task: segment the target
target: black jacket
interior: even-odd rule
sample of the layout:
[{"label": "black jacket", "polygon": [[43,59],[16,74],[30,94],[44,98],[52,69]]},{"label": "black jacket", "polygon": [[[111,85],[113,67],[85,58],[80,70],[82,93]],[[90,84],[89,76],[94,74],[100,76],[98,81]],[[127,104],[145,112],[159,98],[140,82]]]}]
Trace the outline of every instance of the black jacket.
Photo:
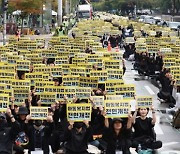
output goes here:
[{"label": "black jacket", "polygon": [[8,154],[12,154],[12,149],[15,138],[19,131],[19,124],[16,120],[15,122],[11,123],[11,127],[8,127],[0,128],[0,154],[4,154],[4,153]]},{"label": "black jacket", "polygon": [[[39,140],[43,141],[39,144],[42,144],[41,147],[44,152],[44,154],[49,154],[49,145],[51,134],[54,128],[54,124],[52,123],[47,123],[43,129],[41,131],[41,139]],[[32,151],[34,151],[36,147],[34,146],[36,146],[35,143],[35,131],[36,131],[33,125],[28,124],[28,129],[29,145],[29,154]]]},{"label": "black jacket", "polygon": [[115,151],[118,150],[122,151],[123,153],[124,154],[130,154],[130,150],[129,150],[131,146],[131,129],[122,128],[122,129],[119,135],[117,136],[112,128],[105,128],[104,131],[103,136],[103,140],[107,143],[107,147],[106,154],[115,154]]},{"label": "black jacket", "polygon": [[64,137],[65,141],[67,141],[67,144],[65,146],[68,152],[69,151],[70,151],[74,153],[81,153],[79,154],[86,152],[88,148],[87,143],[88,145],[88,141],[92,134],[92,130],[91,127],[87,128],[86,129],[86,125],[79,134],[76,129],[77,128],[73,128],[72,130],[67,129],[65,132]]}]

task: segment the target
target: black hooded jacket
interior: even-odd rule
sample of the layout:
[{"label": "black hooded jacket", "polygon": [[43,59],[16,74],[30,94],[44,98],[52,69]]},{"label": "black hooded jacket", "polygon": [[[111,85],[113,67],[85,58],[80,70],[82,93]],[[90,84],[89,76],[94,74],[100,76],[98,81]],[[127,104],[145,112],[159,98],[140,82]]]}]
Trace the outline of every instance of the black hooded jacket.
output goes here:
[{"label": "black hooded jacket", "polygon": [[12,149],[15,138],[19,131],[19,123],[16,121],[12,123],[11,122],[10,127],[6,127],[3,123],[4,126],[3,127],[0,123],[0,154],[12,154]]}]

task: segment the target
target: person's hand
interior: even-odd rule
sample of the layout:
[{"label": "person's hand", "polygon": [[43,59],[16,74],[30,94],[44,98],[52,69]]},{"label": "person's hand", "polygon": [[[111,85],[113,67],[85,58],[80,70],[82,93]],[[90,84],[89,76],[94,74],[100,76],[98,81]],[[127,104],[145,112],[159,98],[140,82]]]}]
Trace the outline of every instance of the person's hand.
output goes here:
[{"label": "person's hand", "polygon": [[89,121],[88,120],[84,120],[83,122],[88,128],[89,126]]},{"label": "person's hand", "polygon": [[70,131],[73,127],[74,123],[75,122],[71,120],[70,122],[69,120],[69,124],[68,128]]},{"label": "person's hand", "polygon": [[10,99],[10,100],[13,104],[15,100],[15,97],[13,95]]},{"label": "person's hand", "polygon": [[75,103],[78,99],[76,95],[74,95],[73,98],[73,102]]},{"label": "person's hand", "polygon": [[31,120],[31,115],[27,115],[26,118],[27,121]]},{"label": "person's hand", "polygon": [[93,97],[91,95],[89,99],[92,103],[93,101]]},{"label": "person's hand", "polygon": [[7,107],[6,113],[10,118],[12,115],[12,113],[10,109],[8,108]]},{"label": "person's hand", "polygon": [[46,118],[47,122],[52,123],[53,121],[53,117],[51,116],[49,116]]},{"label": "person's hand", "polygon": [[105,118],[106,115],[106,111],[104,110],[102,112],[102,114]]},{"label": "person's hand", "polygon": [[38,106],[41,106],[41,100],[40,100],[37,102]]},{"label": "person's hand", "polygon": [[56,108],[56,104],[54,103],[52,105],[51,103],[51,108],[54,112]]},{"label": "person's hand", "polygon": [[74,121],[72,120],[70,120],[69,123],[70,125],[74,125]]},{"label": "person's hand", "polygon": [[152,112],[156,111],[155,110],[154,106],[151,107]]},{"label": "person's hand", "polygon": [[68,99],[67,95],[64,95],[64,100],[67,101]]},{"label": "person's hand", "polygon": [[128,115],[128,119],[131,120],[132,118],[132,114],[130,112]]}]

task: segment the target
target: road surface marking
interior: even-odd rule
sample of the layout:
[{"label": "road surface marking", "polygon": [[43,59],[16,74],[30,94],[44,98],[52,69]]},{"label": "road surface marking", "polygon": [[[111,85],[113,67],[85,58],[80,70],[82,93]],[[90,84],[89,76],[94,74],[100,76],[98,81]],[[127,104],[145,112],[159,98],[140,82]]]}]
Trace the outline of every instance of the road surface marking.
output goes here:
[{"label": "road surface marking", "polygon": [[148,86],[144,86],[148,92],[152,95],[156,95],[155,94],[152,89]]}]

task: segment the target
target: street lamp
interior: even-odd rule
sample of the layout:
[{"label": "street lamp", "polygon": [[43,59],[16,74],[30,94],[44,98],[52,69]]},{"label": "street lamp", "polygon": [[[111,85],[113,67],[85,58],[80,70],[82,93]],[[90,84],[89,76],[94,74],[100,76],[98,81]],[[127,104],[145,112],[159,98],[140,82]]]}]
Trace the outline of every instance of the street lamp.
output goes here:
[{"label": "street lamp", "polygon": [[7,15],[8,5],[8,0],[2,0],[2,4],[3,18],[3,45],[6,45],[6,24],[7,20],[6,22]]}]

